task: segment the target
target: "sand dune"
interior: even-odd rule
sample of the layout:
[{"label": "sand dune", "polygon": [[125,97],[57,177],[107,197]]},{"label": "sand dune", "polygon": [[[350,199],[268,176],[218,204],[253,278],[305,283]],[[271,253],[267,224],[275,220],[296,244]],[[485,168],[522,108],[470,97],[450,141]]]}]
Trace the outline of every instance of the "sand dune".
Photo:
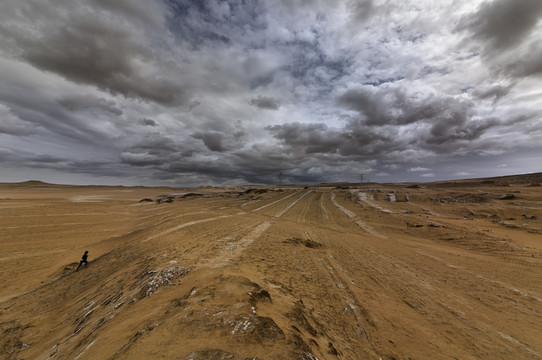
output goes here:
[{"label": "sand dune", "polygon": [[[366,359],[542,359],[542,200],[541,173],[522,176],[424,184],[346,184],[310,187],[202,188],[196,193],[189,189],[60,186],[35,182],[0,185],[0,359]],[[89,250],[89,266],[74,272],[83,251]],[[173,202],[157,204],[157,199],[170,197]]]}]

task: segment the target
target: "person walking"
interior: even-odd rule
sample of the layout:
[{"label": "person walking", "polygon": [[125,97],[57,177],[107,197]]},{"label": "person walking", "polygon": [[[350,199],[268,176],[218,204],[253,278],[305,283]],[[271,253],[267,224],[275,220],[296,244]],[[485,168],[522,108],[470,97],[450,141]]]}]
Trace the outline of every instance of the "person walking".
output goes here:
[{"label": "person walking", "polygon": [[88,257],[88,251],[85,251],[82,257],[78,266],[75,271],[78,271],[81,266],[81,265],[85,264],[85,267],[87,267],[88,263],[87,259]]}]

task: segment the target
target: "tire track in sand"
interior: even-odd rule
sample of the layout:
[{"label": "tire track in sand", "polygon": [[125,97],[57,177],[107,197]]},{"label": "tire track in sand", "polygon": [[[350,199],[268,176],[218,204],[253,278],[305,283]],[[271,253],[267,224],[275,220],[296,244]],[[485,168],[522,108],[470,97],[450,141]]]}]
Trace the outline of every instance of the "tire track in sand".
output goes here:
[{"label": "tire track in sand", "polygon": [[157,238],[168,234],[189,226],[197,224],[203,223],[220,219],[227,218],[234,216],[235,215],[223,215],[221,216],[197,220],[181,224],[168,229],[157,234],[155,234],[151,236],[146,239],[141,241],[143,243]]},{"label": "tire track in sand", "polygon": [[306,196],[312,192],[314,191],[310,190],[292,202],[285,208],[277,213],[275,216],[277,218],[281,217],[283,215],[294,206],[301,200]]},{"label": "tire track in sand", "polygon": [[236,258],[255,240],[260,236],[271,226],[271,222],[268,221],[261,223],[255,227],[246,235],[238,241],[233,243],[226,243],[225,247],[218,256],[208,261],[207,266],[217,268],[226,266],[228,262],[232,261]]},{"label": "tire track in sand", "polygon": [[322,195],[324,194],[320,194],[320,198],[319,205],[322,211],[323,216],[327,223],[329,220],[329,216],[327,211],[323,203],[324,196]]},{"label": "tire track in sand", "polygon": [[331,199],[332,203],[350,218],[354,220],[354,221],[361,229],[374,236],[378,237],[382,239],[387,239],[388,237],[379,233],[376,231],[371,227],[362,221],[356,214],[340,205],[335,200],[336,196],[334,192],[332,192],[331,195]]},{"label": "tire track in sand", "polygon": [[292,196],[299,193],[301,191],[297,191],[275,201],[265,205],[256,209],[252,210],[254,212],[259,211],[267,207],[275,204]]}]

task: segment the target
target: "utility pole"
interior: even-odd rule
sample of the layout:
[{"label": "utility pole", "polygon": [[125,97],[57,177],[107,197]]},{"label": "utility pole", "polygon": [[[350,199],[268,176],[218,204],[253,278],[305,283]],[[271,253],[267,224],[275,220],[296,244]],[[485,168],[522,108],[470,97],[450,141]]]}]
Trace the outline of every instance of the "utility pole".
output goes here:
[{"label": "utility pole", "polygon": [[279,186],[282,186],[283,184],[283,182],[284,176],[282,172],[280,172],[278,176],[279,182]]},{"label": "utility pole", "polygon": [[363,183],[365,182],[365,178],[364,174],[361,174],[360,177],[360,182]]}]

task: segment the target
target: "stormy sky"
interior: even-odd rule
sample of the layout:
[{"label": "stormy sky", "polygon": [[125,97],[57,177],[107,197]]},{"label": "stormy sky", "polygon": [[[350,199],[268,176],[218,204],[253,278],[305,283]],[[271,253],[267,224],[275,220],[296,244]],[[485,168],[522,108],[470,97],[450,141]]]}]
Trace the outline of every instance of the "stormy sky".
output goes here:
[{"label": "stormy sky", "polygon": [[191,186],[206,185],[277,184],[281,173],[283,183],[313,183],[370,180],[380,182],[423,181],[494,176],[542,171],[542,0],[356,0],[228,0],[3,0],[0,4],[0,182],[36,180],[68,184],[105,184]]}]

